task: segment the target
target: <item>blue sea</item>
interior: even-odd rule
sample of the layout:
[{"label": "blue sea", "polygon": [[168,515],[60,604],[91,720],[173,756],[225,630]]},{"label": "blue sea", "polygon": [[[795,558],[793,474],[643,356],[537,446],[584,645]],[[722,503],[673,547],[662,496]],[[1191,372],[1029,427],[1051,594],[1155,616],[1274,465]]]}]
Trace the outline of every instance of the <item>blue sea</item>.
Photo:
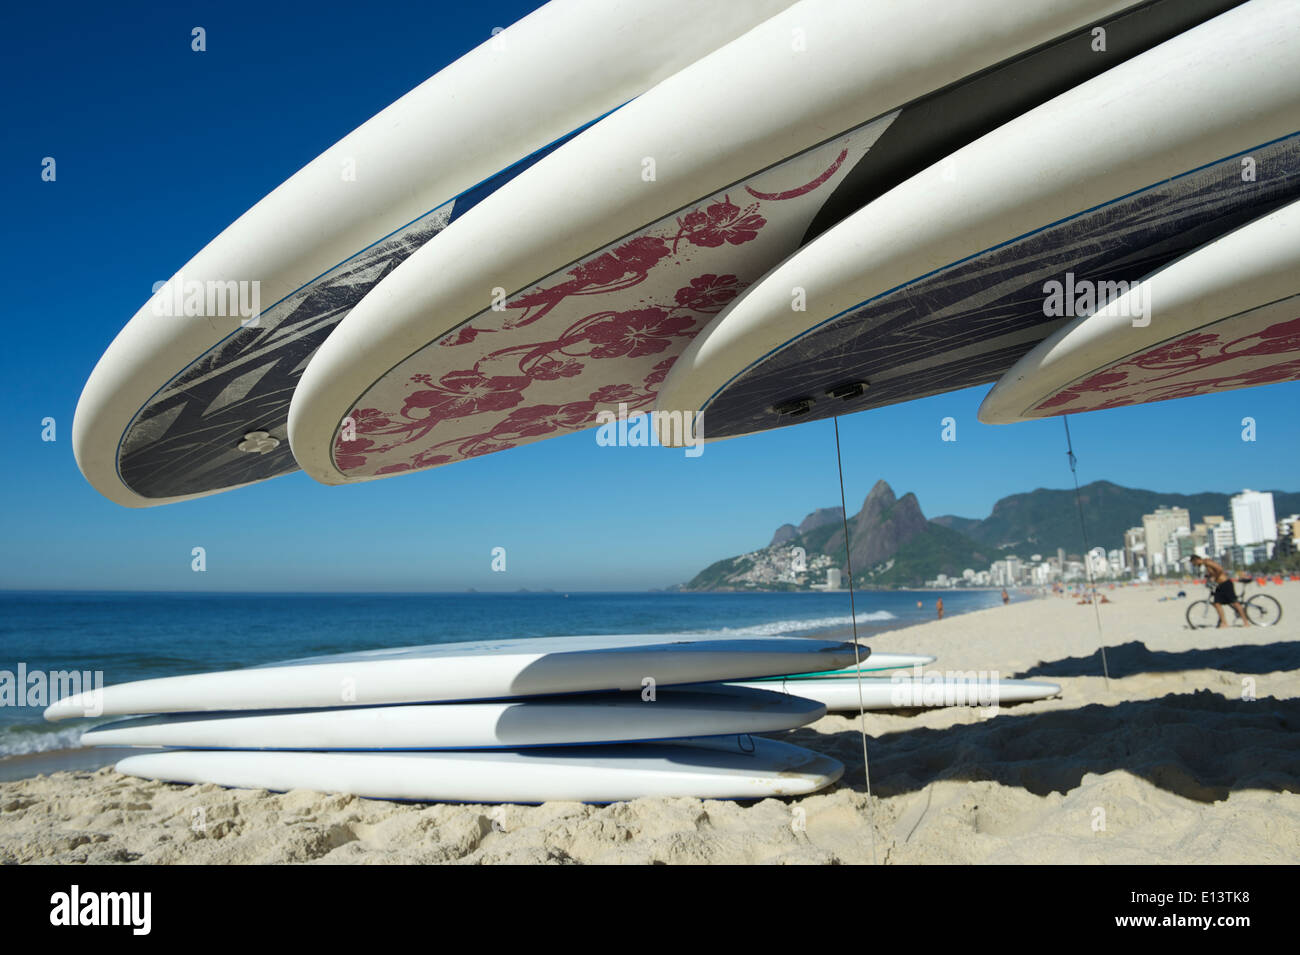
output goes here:
[{"label": "blue sea", "polygon": [[[310,594],[214,594],[51,592],[0,592],[0,670],[16,675],[22,663],[28,671],[101,671],[104,684],[240,667],[301,657],[367,649],[500,638],[598,634],[844,635],[852,625],[848,593],[748,594],[612,593]],[[90,721],[50,724],[41,719],[41,706],[0,705],[0,758],[74,748]],[[933,619],[936,592],[863,592],[856,595],[859,634],[863,635]],[[991,606],[1001,599],[995,591],[944,591],[945,616]]]}]

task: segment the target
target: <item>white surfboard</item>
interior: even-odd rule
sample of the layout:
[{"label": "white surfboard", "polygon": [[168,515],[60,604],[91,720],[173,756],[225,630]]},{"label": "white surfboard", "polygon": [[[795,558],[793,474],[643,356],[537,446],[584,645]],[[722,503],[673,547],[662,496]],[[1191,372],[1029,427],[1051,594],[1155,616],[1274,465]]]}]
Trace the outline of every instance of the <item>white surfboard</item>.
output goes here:
[{"label": "white surfboard", "polygon": [[935,662],[937,658],[933,656],[909,654],[895,654],[870,652],[867,659],[862,660],[860,666],[854,665],[838,669],[802,674],[792,674],[763,678],[764,682],[771,681],[826,678],[831,677],[856,676],[858,672],[873,675],[882,671],[923,667]]},{"label": "white surfboard", "polygon": [[983,401],[978,416],[985,423],[998,424],[1176,398],[1300,379],[1300,202],[1294,202],[1195,250],[1151,275],[1090,316],[1080,316],[1039,344],[1000,379]]},{"label": "white surfboard", "polygon": [[200,751],[171,751],[130,756],[116,764],[118,772],[172,782],[282,791],[305,789],[384,799],[486,803],[505,802],[538,803],[557,800],[609,802],[646,797],[755,798],[804,795],[832,784],[843,774],[843,763],[802,748],[761,738],[742,737],[703,741],[529,750],[522,752],[315,753]]},{"label": "white surfboard", "polygon": [[[674,365],[657,398],[660,410],[704,411],[704,438],[725,438],[848,413],[995,380],[1068,318],[1052,314],[1051,282],[1089,285],[1138,279],[1192,249],[1300,195],[1300,20],[1292,0],[1251,0],[1029,111],[897,186],[790,257],[715,318]],[[807,290],[806,311],[791,309],[791,289]]]},{"label": "white surfboard", "polygon": [[857,711],[860,705],[867,710],[880,710],[951,706],[973,706],[986,707],[1039,700],[1061,694],[1061,686],[1051,683],[1019,680],[974,678],[935,673],[922,677],[864,678],[842,677],[790,680],[781,683],[763,682],[736,683],[732,685],[773,689],[779,685],[784,692],[818,702],[831,711]]},{"label": "white surfboard", "polygon": [[[651,408],[665,374],[693,336],[734,297],[813,235],[921,166],[1008,118],[1234,2],[1159,2],[1119,15],[1130,3],[1107,0],[1044,0],[1028,5],[982,0],[881,4],[847,0],[805,0],[684,69],[565,145],[495,192],[382,280],[326,340],[301,379],[290,409],[289,435],[297,461],[315,479],[336,485],[422,470],[603,424],[612,430],[596,437],[604,444],[648,442],[647,428],[631,435],[616,420]],[[1099,55],[1089,24],[1108,17],[1110,49]]]},{"label": "white surfboard", "polygon": [[435,750],[520,748],[672,739],[687,736],[732,735],[783,731],[810,723],[826,714],[822,704],[777,692],[712,685],[708,690],[671,687],[646,698],[642,693],[581,695],[569,697],[460,704],[453,703],[312,710],[151,717],[98,726],[82,735],[82,745],[262,750]]},{"label": "white surfboard", "polygon": [[471,642],[378,650],[309,658],[243,669],[145,680],[105,687],[57,701],[44,711],[47,720],[92,716],[307,708],[485,700],[586,692],[642,690],[650,680],[655,687],[829,669],[853,663],[853,644],[789,637],[738,638],[656,634],[582,636]]},{"label": "white surfboard", "polygon": [[336,323],[397,263],[564,138],[788,5],[793,0],[662,0],[650,6],[635,0],[554,0],[459,59],[341,140],[247,212],[177,271],[117,336],[88,380],[74,419],[73,448],[84,475],[105,497],[128,506],[147,506],[209,494],[295,470],[284,428],[290,396],[303,367]]}]

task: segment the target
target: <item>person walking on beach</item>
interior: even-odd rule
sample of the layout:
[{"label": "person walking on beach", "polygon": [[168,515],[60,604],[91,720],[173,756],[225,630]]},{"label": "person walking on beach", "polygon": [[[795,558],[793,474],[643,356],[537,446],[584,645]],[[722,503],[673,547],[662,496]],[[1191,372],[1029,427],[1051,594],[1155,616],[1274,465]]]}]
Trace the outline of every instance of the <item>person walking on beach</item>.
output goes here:
[{"label": "person walking on beach", "polygon": [[1001,599],[1003,604],[1006,605],[1009,603],[1009,595],[1005,587],[1001,592]]},{"label": "person walking on beach", "polygon": [[943,618],[944,609],[942,597],[939,597],[936,602],[937,614],[937,619],[942,620]]},{"label": "person walking on beach", "polygon": [[1242,621],[1243,626],[1252,626],[1237,596],[1233,580],[1221,565],[1208,559],[1195,555],[1190,558],[1194,568],[1203,570],[1206,580],[1215,584],[1212,600],[1212,604],[1219,615],[1219,629],[1228,626],[1223,608],[1225,605],[1233,608]]}]

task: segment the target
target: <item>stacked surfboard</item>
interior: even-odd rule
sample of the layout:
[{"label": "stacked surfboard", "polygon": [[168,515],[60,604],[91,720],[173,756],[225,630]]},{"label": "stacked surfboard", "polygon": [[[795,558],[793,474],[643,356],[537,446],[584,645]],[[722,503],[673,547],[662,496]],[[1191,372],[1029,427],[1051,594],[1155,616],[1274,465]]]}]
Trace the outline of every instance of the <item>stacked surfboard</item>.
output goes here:
[{"label": "stacked surfboard", "polygon": [[935,656],[873,653],[859,664],[838,670],[786,675],[730,684],[737,687],[770,690],[818,702],[829,711],[898,710],[956,706],[990,707],[1040,700],[1059,695],[1062,689],[1055,683],[1000,678],[992,673],[973,671],[947,673],[938,671],[923,672],[924,667],[935,661]]},{"label": "stacked surfboard", "polygon": [[159,780],[273,790],[311,789],[390,799],[479,802],[612,801],[649,796],[749,798],[801,795],[826,787],[842,776],[843,764],[807,749],[759,737],[812,723],[830,710],[891,709],[953,705],[988,706],[1042,699],[1060,693],[1057,684],[920,673],[935,657],[905,654],[873,654],[849,644],[800,638],[711,639],[695,636],[627,635],[534,639],[412,647],[311,658],[239,670],[155,679],[113,686],[58,701],[45,712],[50,721],[94,715],[135,717],[96,726],[82,735],[85,745],[148,748],[117,763],[120,772]]},{"label": "stacked surfboard", "polygon": [[158,751],[126,758],[116,766],[121,772],[162,780],[282,791],[304,788],[380,798],[475,802],[612,801],[648,796],[746,798],[806,794],[839,779],[843,764],[805,749],[756,736],[800,727],[821,717],[827,708],[819,702],[758,687],[728,686],[720,681],[840,668],[855,662],[854,645],[799,638],[718,639],[636,635],[532,639],[416,647],[313,658],[246,669],[157,679],[112,686],[55,702],[46,719],[150,714],[95,727],[82,736],[86,744],[147,747]]}]

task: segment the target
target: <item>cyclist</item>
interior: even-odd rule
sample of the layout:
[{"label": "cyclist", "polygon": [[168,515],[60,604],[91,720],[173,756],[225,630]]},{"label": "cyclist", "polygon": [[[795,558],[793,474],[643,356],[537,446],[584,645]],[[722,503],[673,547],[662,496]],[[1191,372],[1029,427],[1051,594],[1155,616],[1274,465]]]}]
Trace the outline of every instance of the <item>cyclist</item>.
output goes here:
[{"label": "cyclist", "polygon": [[1233,580],[1223,567],[1215,562],[1194,554],[1190,559],[1194,568],[1203,570],[1207,581],[1214,584],[1212,603],[1219,616],[1219,628],[1228,626],[1223,607],[1231,606],[1241,619],[1243,626],[1250,626],[1251,624],[1237,596]]}]

